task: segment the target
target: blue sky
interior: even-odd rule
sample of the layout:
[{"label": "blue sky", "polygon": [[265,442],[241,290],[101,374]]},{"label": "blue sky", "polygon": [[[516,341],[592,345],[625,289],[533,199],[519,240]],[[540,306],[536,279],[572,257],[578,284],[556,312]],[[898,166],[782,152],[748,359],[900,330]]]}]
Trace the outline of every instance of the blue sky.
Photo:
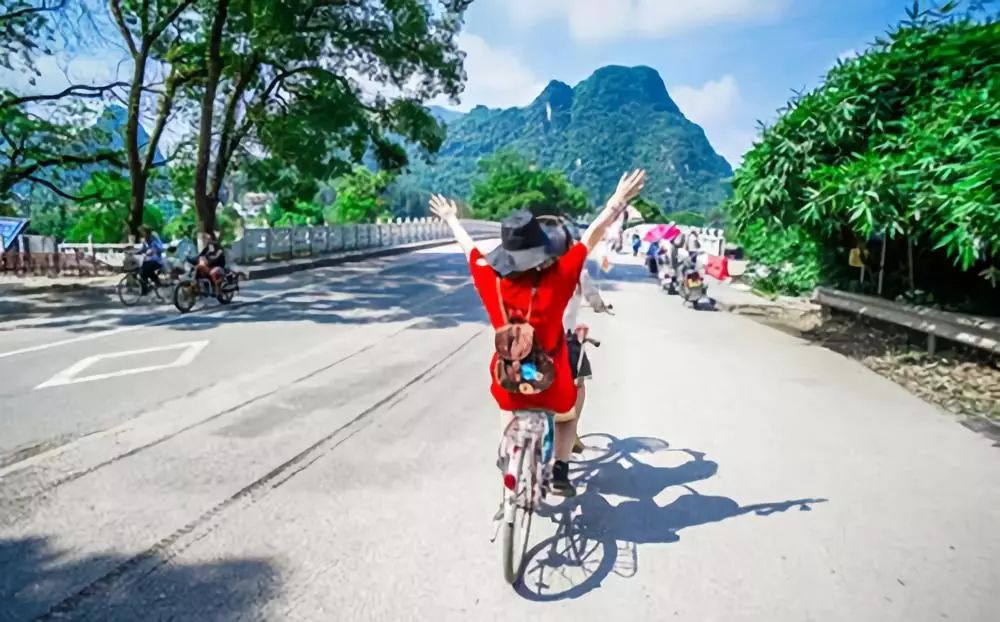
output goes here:
[{"label": "blue sky", "polygon": [[[658,69],[675,101],[689,118],[703,126],[714,148],[736,166],[753,140],[758,119],[771,122],[793,89],[814,88],[838,57],[862,51],[872,40],[903,18],[910,3],[902,0],[474,0],[459,43],[467,53],[468,84],[459,109],[468,109],[477,104],[502,107],[528,104],[552,78],[574,85],[605,64],[646,65]],[[121,49],[79,50],[39,61],[43,74],[34,88],[25,85],[26,75],[0,72],[0,80],[38,92],[54,92],[66,87],[68,74],[74,82],[98,84],[129,76],[131,69]]]},{"label": "blue sky", "polygon": [[468,85],[460,107],[465,110],[473,105],[504,106],[528,104],[551,78],[574,85],[603,64],[648,65],[659,71],[672,95],[687,116],[702,125],[715,148],[735,165],[754,139],[757,120],[771,121],[793,89],[814,88],[839,56],[857,53],[905,16],[905,10],[912,2],[891,0],[476,0],[469,12],[461,43],[467,54]]}]

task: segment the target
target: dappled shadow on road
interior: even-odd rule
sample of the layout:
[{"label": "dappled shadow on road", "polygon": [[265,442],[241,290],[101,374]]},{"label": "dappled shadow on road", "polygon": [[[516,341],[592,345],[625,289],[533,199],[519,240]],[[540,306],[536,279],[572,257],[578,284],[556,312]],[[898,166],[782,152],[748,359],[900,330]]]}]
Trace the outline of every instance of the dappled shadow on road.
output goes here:
[{"label": "dappled shadow on road", "polygon": [[415,265],[402,264],[377,273],[358,274],[350,278],[337,277],[329,282],[309,285],[301,291],[282,294],[259,304],[240,305],[217,313],[191,315],[168,326],[178,330],[201,330],[234,323],[285,322],[313,322],[323,324],[366,324],[382,322],[398,322],[420,319],[417,328],[446,328],[465,323],[485,321],[486,317],[473,288],[462,256],[444,255]]},{"label": "dappled shadow on road", "polygon": [[[199,311],[179,318],[172,304],[144,304],[126,310],[105,292],[94,299],[95,293],[61,292],[32,296],[35,303],[45,299],[43,304],[33,304],[30,299],[2,301],[17,307],[17,313],[3,318],[14,322],[0,326],[0,330],[16,329],[19,320],[29,320],[31,328],[56,328],[83,333],[148,323],[152,319],[168,318],[165,328],[188,331],[212,328],[223,324],[308,321],[318,323],[356,324],[401,321],[424,317],[421,327],[443,328],[466,322],[480,322],[486,319],[476,299],[460,295],[444,297],[464,285],[473,293],[464,257],[453,252],[418,256],[402,255],[381,261],[389,267],[375,271],[370,264],[352,264],[300,273],[295,276],[246,282],[230,307],[222,307],[214,300],[200,300],[195,308]],[[258,303],[252,299],[258,296],[266,297]]]},{"label": "dappled shadow on road", "polygon": [[[581,459],[571,466],[571,475],[579,492],[578,496],[544,508],[537,514],[557,524],[556,534],[537,544],[525,555],[522,578],[514,589],[528,600],[549,601],[580,597],[598,587],[609,576],[631,577],[639,571],[638,545],[679,542],[681,530],[748,514],[764,516],[794,508],[808,512],[812,505],[827,500],[809,498],[743,505],[728,497],[699,494],[690,484],[715,476],[718,464],[706,459],[703,453],[688,449],[671,449],[666,441],[654,438],[617,438],[602,433],[583,437],[588,447]],[[656,466],[659,461],[671,466]]]},{"label": "dappled shadow on road", "polygon": [[[60,329],[75,333],[86,333],[145,324],[155,320],[170,320],[161,325],[168,330],[197,331],[229,324],[290,322],[311,322],[319,324],[358,324],[420,320],[415,326],[419,328],[446,328],[469,322],[484,322],[486,318],[471,283],[464,257],[457,253],[443,252],[438,254],[401,255],[379,261],[386,267],[375,269],[368,263],[349,264],[299,273],[294,276],[245,282],[232,305],[224,308],[211,298],[198,301],[195,313],[179,316],[172,304],[157,303],[151,298],[128,310],[121,306],[110,290],[68,290],[32,295],[31,300],[3,299],[2,303],[11,305],[12,314],[4,316],[0,332],[26,326],[38,329]],[[599,288],[606,292],[615,292],[623,282],[654,282],[641,265],[617,265],[608,273],[599,272],[593,264],[589,267]]]},{"label": "dappled shadow on road", "polygon": [[68,288],[55,285],[43,292],[35,291],[28,293],[15,293],[0,292],[0,319],[5,323],[0,325],[0,331],[16,328],[15,322],[27,320],[53,320],[51,325],[58,326],[69,314],[89,314],[103,308],[112,308],[117,301],[112,288]]},{"label": "dappled shadow on road", "polygon": [[109,554],[71,560],[68,552],[56,550],[43,538],[0,539],[0,620],[50,619],[151,620],[176,620],[223,621],[246,617],[277,593],[279,582],[278,573],[268,561],[256,559],[225,560],[204,564],[190,565],[153,556],[142,556],[142,576],[134,581],[126,581],[127,570],[138,570],[136,560]]}]

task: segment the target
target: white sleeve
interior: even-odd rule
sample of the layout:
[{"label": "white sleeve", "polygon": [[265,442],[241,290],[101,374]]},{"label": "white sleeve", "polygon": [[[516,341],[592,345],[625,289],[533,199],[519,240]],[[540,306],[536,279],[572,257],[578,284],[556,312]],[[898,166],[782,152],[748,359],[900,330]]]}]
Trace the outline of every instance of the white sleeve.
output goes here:
[{"label": "white sleeve", "polygon": [[603,300],[598,289],[586,271],[581,274],[580,287],[582,291],[582,295],[587,301],[588,305],[592,307],[595,311],[600,312],[606,310],[606,304]]},{"label": "white sleeve", "polygon": [[582,298],[579,287],[577,287],[569,301],[564,312],[563,319],[563,324],[564,328],[567,332],[575,330],[578,323],[578,316]]}]

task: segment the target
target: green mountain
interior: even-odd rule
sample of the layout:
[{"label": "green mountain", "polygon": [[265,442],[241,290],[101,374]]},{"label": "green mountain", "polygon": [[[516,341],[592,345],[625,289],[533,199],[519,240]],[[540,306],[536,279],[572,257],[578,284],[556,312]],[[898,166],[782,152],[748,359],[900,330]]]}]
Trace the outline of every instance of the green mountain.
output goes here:
[{"label": "green mountain", "polygon": [[444,115],[439,111],[431,111],[448,126],[448,137],[432,165],[413,157],[410,170],[398,183],[412,193],[440,192],[466,198],[478,173],[477,162],[499,151],[513,150],[546,167],[564,171],[572,182],[584,188],[595,203],[611,195],[623,170],[644,166],[651,175],[644,195],[669,211],[691,210],[706,211],[720,204],[730,194],[729,181],[733,171],[727,162],[713,150],[701,128],[687,119],[670,97],[658,72],[648,67],[605,66],[575,87],[553,80],[533,102],[526,107],[498,110],[480,106],[463,115]]}]

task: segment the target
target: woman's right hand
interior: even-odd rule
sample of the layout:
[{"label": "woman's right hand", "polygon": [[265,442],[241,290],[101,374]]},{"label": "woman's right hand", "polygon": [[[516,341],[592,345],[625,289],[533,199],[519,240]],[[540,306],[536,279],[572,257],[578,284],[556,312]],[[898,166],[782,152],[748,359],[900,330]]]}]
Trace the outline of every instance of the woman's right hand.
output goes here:
[{"label": "woman's right hand", "polygon": [[609,202],[609,206],[615,206],[617,212],[619,213],[627,207],[630,201],[637,197],[640,193],[644,185],[646,178],[646,172],[642,169],[636,169],[631,172],[625,172],[620,179],[616,189]]},{"label": "woman's right hand", "polygon": [[458,206],[454,201],[441,195],[432,195],[429,203],[430,211],[436,216],[442,220],[447,221],[453,218],[457,218],[458,212]]}]

